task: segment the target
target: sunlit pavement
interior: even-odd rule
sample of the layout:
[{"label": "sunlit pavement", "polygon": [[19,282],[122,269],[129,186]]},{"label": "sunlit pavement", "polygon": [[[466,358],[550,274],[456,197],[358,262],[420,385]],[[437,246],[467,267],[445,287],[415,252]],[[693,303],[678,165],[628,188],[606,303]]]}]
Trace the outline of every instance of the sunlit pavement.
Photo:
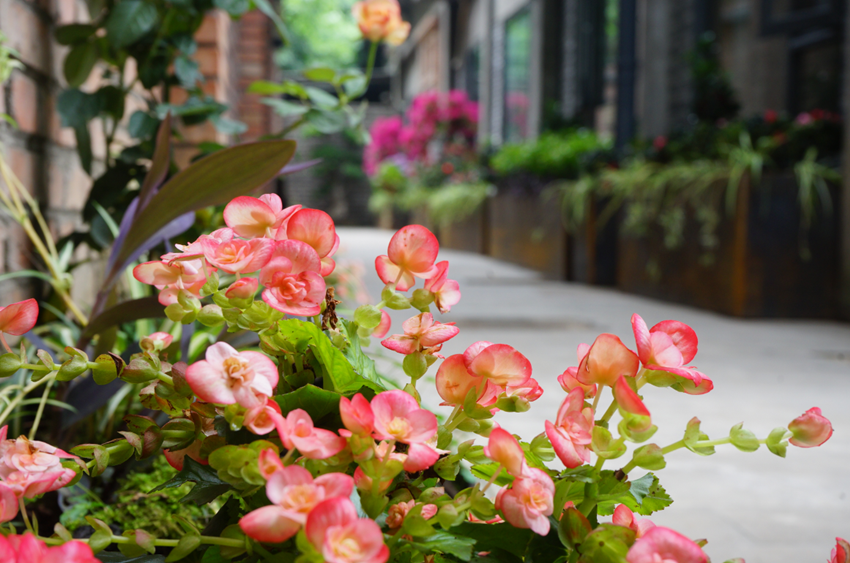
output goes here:
[{"label": "sunlit pavement", "polygon": [[[445,356],[462,351],[478,339],[513,345],[531,360],[534,376],[546,392],[527,413],[498,415],[500,425],[527,440],[543,431],[545,419],[553,420],[564,395],[556,379],[568,366],[576,365],[576,346],[606,332],[617,334],[630,349],[635,347],[629,319],[637,311],[650,326],[661,320],[675,319],[693,326],[701,341],[694,364],[715,382],[715,390],[704,396],[689,396],[667,389],[646,387],[641,391],[659,429],[652,441],[664,446],[680,439],[688,420],[696,415],[711,439],[726,437],[730,427],[741,421],[761,439],[775,426],[783,426],[812,406],[820,406],[835,428],[834,436],[822,447],[804,450],[790,446],[784,460],[765,449],[746,454],[729,445],[719,447],[716,455],[704,458],[683,449],[667,455],[668,467],[658,472],[661,482],[675,500],[671,507],[650,517],[656,524],[670,526],[694,539],[708,538],[705,550],[715,563],[742,556],[749,563],[805,562],[826,560],[837,536],[850,537],[850,335],[850,325],[832,322],[762,320],[742,320],[585,285],[540,280],[536,273],[477,254],[445,250],[439,258],[450,262],[449,277],[459,281],[463,299],[439,321],[456,323],[461,333],[443,347]],[[338,228],[343,245],[337,258],[364,262],[366,286],[377,303],[382,285],[374,270],[374,257],[385,253],[392,232],[375,229]],[[419,385],[425,404],[445,413],[431,383],[422,380]],[[390,334],[401,333],[401,323],[413,313],[409,311],[392,311],[393,324]],[[402,359],[373,341],[370,349],[380,348],[389,359]],[[605,468],[619,468],[631,457],[607,462]],[[382,367],[400,377],[401,369],[383,361]],[[607,393],[599,406],[607,409]]]}]

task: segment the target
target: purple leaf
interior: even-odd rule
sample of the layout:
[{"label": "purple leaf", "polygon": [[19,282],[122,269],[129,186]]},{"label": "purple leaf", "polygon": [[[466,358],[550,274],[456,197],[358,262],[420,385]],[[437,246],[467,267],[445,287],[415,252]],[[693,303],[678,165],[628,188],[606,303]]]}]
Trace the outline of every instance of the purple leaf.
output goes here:
[{"label": "purple leaf", "polygon": [[315,159],[299,163],[286,165],[280,172],[280,175],[288,175],[296,173],[312,167],[322,162],[323,159]]}]

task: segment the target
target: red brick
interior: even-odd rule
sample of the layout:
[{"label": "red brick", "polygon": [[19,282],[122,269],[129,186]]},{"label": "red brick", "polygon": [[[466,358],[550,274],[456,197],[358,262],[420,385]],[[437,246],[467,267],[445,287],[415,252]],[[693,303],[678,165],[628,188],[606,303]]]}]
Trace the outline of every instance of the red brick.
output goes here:
[{"label": "red brick", "polygon": [[9,145],[5,147],[7,160],[12,171],[25,188],[32,194],[35,190],[35,181],[37,169],[37,161],[35,155],[21,147]]},{"label": "red brick", "polygon": [[216,43],[218,36],[218,21],[214,14],[206,14],[201,25],[193,38],[199,43]]},{"label": "red brick", "polygon": [[200,46],[196,52],[193,58],[199,63],[200,71],[206,78],[213,78],[218,76],[218,71],[220,51],[217,47],[205,46]]},{"label": "red brick", "polygon": [[46,74],[50,74],[50,46],[52,42],[46,22],[38,15],[33,7],[20,0],[0,0],[0,22],[11,22],[7,25],[4,25],[3,30],[8,39],[8,45],[20,53],[21,60],[29,66]]},{"label": "red brick", "polygon": [[57,24],[62,25],[77,22],[83,20],[83,14],[77,13],[77,0],[54,0],[54,12]]},{"label": "red brick", "polygon": [[39,103],[39,89],[37,83],[22,72],[19,71],[14,73],[11,79],[11,89],[10,112],[12,116],[17,122],[20,129],[25,132],[34,134],[38,132],[38,110],[41,106]]},{"label": "red brick", "polygon": [[179,129],[187,143],[198,144],[202,142],[209,141],[216,142],[218,139],[218,133],[212,123],[208,121],[198,125],[187,127],[180,126]]}]

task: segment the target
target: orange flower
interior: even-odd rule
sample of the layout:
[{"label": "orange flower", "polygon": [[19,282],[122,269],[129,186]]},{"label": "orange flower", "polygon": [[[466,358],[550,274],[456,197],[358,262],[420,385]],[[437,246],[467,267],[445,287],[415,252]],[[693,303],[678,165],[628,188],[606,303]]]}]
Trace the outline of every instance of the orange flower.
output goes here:
[{"label": "orange flower", "polygon": [[385,41],[392,45],[401,45],[407,38],[410,31],[410,23],[402,21],[400,8],[397,0],[363,0],[354,4],[352,12],[365,39],[374,42]]}]

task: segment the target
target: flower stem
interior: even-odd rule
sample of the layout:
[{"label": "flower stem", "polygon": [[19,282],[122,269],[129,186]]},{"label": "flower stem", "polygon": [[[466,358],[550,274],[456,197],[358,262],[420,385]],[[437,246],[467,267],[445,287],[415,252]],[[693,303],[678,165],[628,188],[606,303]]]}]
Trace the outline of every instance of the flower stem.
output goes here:
[{"label": "flower stem", "polygon": [[49,376],[36,382],[32,383],[21,391],[15,398],[11,400],[7,407],[0,414],[0,426],[5,421],[18,405],[26,396],[35,389],[53,379]]},{"label": "flower stem", "polygon": [[493,475],[490,479],[484,486],[481,490],[482,496],[486,492],[489,487],[493,484],[500,474],[502,470],[502,466],[500,463]]},{"label": "flower stem", "polygon": [[55,380],[56,374],[48,378],[49,380],[45,387],[32,427],[30,431],[29,438],[31,441],[35,438],[44,410],[51,388]]},{"label": "flower stem", "polygon": [[375,41],[371,42],[367,63],[365,78],[364,95],[368,87],[368,86],[371,81],[372,73],[373,73],[376,56],[379,43]]},{"label": "flower stem", "polygon": [[14,353],[9,345],[6,340],[2,332],[0,332],[0,340],[5,348],[10,354],[14,354]]},{"label": "flower stem", "polygon": [[19,509],[26,528],[29,531],[34,533],[32,526],[27,513],[23,497],[19,497]]}]

